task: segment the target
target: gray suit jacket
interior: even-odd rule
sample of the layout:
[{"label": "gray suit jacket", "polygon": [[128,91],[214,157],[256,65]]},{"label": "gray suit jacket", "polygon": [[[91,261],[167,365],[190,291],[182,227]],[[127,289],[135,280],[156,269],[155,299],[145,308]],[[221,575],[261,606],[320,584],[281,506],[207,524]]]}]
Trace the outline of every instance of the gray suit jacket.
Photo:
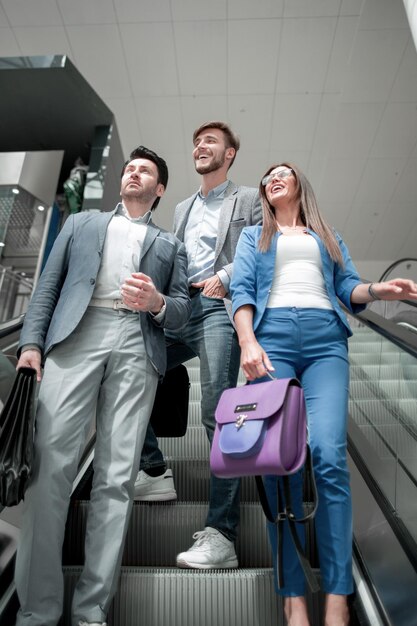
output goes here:
[{"label": "gray suit jacket", "polygon": [[[225,270],[231,280],[233,269],[233,261],[238,240],[242,230],[246,226],[254,225],[262,222],[262,210],[258,190],[254,188],[238,186],[230,181],[225,191],[225,196],[220,213],[214,263],[214,271],[218,272],[221,268]],[[174,216],[174,231],[179,240],[184,242],[184,233],[190,210],[197,195],[197,192],[177,205]]]},{"label": "gray suit jacket", "polygon": [[[37,345],[45,356],[57,344],[65,340],[78,325],[90,302],[101,262],[101,257],[108,224],[117,209],[111,212],[101,213],[84,212],[69,216],[54,245],[28,308],[20,338],[18,354],[23,346],[28,344]],[[175,236],[159,228],[151,221],[148,227],[141,253],[139,270],[151,277],[158,291],[164,295],[166,302],[166,314],[163,322],[159,324],[147,313],[139,312],[138,317],[144,339],[147,355],[160,375],[164,374],[166,367],[166,352],[163,327],[175,331],[187,322],[191,310],[188,292],[186,267],[187,263],[184,246]]]}]

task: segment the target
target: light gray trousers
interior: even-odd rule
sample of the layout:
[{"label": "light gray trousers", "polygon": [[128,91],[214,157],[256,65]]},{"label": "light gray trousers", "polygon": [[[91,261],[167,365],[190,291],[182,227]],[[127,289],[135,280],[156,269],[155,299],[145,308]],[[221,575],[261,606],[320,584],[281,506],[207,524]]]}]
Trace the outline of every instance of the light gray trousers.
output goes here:
[{"label": "light gray trousers", "polygon": [[158,376],[146,355],[137,313],[90,307],[72,335],[53,349],[47,358],[39,395],[36,423],[34,475],[25,497],[25,508],[16,563],[15,580],[21,606],[15,626],[56,626],[63,611],[63,581],[61,557],[70,492],[92,419],[96,412],[97,434],[94,463],[94,477],[87,523],[84,568],[74,594],[72,609],[73,626],[77,626],[80,619],[89,622],[104,622],[117,585],[124,543],[132,506],[134,481],[136,476],[147,425],[155,396]]}]

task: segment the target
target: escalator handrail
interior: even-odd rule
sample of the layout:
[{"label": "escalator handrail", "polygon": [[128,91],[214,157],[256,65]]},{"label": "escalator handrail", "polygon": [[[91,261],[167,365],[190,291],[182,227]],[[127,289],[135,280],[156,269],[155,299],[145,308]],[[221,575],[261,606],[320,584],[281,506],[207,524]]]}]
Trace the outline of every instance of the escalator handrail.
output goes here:
[{"label": "escalator handrail", "polygon": [[417,358],[417,333],[406,328],[370,310],[366,310],[357,314],[353,314],[345,308],[348,314],[359,320],[364,324],[408,353]]},{"label": "escalator handrail", "polygon": [[[406,258],[399,259],[388,266],[379,279],[378,282],[382,282],[386,280],[389,274],[396,266],[406,262],[413,262],[417,263],[417,258],[409,257],[404,257]],[[417,304],[415,301],[405,300],[404,301],[405,303],[409,305],[417,308]]]},{"label": "escalator handrail", "polygon": [[19,316],[5,321],[0,323],[0,339],[6,337],[14,332],[19,330],[23,327],[24,315]]},{"label": "escalator handrail", "polygon": [[[365,481],[400,543],[412,565],[417,571],[417,560],[416,543],[402,522],[398,517],[369,470],[366,462],[362,457],[356,446],[352,436],[348,433],[348,450],[355,464]],[[366,310],[358,314],[353,314],[347,311],[352,317],[359,320],[378,334],[390,341],[404,351],[417,358],[417,333],[381,316],[370,310]]]},{"label": "escalator handrail", "polygon": [[392,529],[408,559],[417,572],[417,548],[415,539],[411,536],[410,532],[400,518],[370,471],[366,461],[362,456],[358,449],[352,436],[348,433],[348,452],[382,512],[384,517]]}]

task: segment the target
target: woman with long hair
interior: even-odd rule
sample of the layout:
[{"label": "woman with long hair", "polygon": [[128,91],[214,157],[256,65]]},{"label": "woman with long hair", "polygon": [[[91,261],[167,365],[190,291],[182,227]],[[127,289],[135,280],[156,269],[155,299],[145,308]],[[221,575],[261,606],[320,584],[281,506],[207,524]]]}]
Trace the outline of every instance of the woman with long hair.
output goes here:
[{"label": "woman with long hair", "polygon": [[[260,383],[271,372],[278,378],[296,377],[301,381],[306,401],[310,445],[319,498],[316,520],[316,537],[321,573],[322,588],[326,596],[324,614],[324,626],[347,626],[349,619],[347,596],[353,592],[352,565],[352,515],[347,453],[347,431],[349,372],[347,340],[352,333],[340,302],[352,313],[360,312],[372,300],[417,299],[417,286],[412,280],[400,279],[368,284],[362,283],[341,237],[327,224],[320,211],[311,185],[299,168],[287,161],[268,168],[259,186],[263,207],[263,225],[244,228],[238,244],[231,287],[234,319],[241,349],[241,365],[247,380]],[[284,585],[278,592],[284,596],[284,612],[289,626],[310,626],[305,597],[305,581],[289,532],[285,526],[283,548]],[[265,481],[271,508],[277,510],[277,477],[270,476]],[[295,503],[301,504],[301,475],[291,476],[291,487]],[[269,524],[269,535],[275,560],[277,538],[275,525]]]}]

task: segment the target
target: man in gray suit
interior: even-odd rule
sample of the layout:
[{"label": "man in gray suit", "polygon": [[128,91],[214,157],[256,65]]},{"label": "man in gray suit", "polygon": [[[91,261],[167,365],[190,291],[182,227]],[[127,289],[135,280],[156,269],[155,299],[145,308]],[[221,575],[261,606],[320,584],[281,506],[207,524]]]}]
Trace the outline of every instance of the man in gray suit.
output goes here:
[{"label": "man in gray suit", "polygon": [[[188,281],[192,306],[192,313],[189,324],[177,332],[166,331],[168,362],[168,369],[197,355],[200,359],[201,399],[202,421],[211,444],[215,427],[214,412],[223,389],[236,385],[239,368],[240,352],[236,334],[228,313],[230,309],[229,286],[233,268],[233,259],[239,236],[243,227],[261,222],[261,208],[257,190],[253,188],[238,187],[227,179],[227,173],[234,160],[239,147],[239,140],[227,124],[215,121],[202,124],[193,134],[193,157],[196,170],[202,177],[200,190],[177,206],[174,219],[174,232],[184,242],[187,255]],[[219,479],[211,475],[209,508],[204,530],[194,533],[195,544],[188,550],[176,556],[178,567],[205,569],[237,567],[238,563],[234,547],[239,519],[239,479]],[[165,462],[152,428],[148,426],[139,474],[135,486],[135,499],[144,501],[176,499],[171,470],[166,470]]]},{"label": "man in gray suit", "polygon": [[122,201],[114,211],[106,213],[84,212],[69,217],[55,243],[30,304],[21,335],[18,366],[33,366],[41,379],[41,360],[46,357],[36,417],[35,462],[32,480],[25,498],[25,509],[16,564],[15,580],[21,607],[17,617],[17,626],[56,626],[62,613],[63,589],[61,554],[70,492],[92,419],[96,414],[96,442],[94,458],[94,477],[86,531],[84,568],[75,590],[72,606],[72,624],[82,626],[105,626],[106,614],[117,586],[123,547],[133,501],[135,478],[158,380],[166,370],[165,329],[173,331],[186,323],[191,312],[186,276],[186,257],[184,246],[173,235],[161,230],[152,221],[151,216],[167,186],[168,172],[165,161],[152,151],[141,146],[133,152],[123,168],[121,184]]}]

